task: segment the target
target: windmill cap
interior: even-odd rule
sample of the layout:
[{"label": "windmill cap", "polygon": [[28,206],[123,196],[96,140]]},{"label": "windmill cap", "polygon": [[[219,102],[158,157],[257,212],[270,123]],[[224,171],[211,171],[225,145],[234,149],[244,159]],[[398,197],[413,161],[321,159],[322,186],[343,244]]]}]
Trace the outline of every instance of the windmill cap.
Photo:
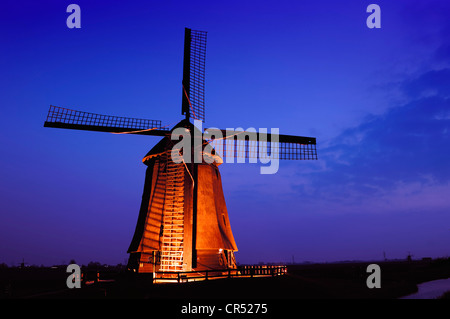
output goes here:
[{"label": "windmill cap", "polygon": [[[171,138],[174,130],[180,128],[184,128],[188,131],[191,136],[198,136],[202,137],[202,163],[208,164],[213,163],[218,166],[223,163],[222,158],[216,153],[214,148],[212,152],[207,152],[203,151],[203,147],[207,142],[203,137],[201,131],[186,119],[183,119],[172,128],[169,133],[156,144],[145,156],[142,160],[143,164],[149,165],[149,161],[154,158],[158,157],[166,153],[170,153],[173,148],[180,140],[172,140]],[[193,155],[194,150],[194,146],[191,142],[191,151]],[[204,161],[205,158],[209,158],[207,162]]]}]

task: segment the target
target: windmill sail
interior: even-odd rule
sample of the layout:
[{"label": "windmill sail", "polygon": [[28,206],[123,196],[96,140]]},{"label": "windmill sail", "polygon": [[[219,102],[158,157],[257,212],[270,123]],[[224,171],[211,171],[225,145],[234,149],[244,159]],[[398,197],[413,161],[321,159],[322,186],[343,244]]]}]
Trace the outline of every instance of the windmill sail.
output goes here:
[{"label": "windmill sail", "polygon": [[236,131],[213,129],[208,129],[205,133],[204,137],[209,138],[208,142],[212,149],[214,149],[214,153],[220,156],[224,160],[232,158],[231,163],[234,158],[249,159],[264,158],[270,158],[284,160],[317,160],[316,138],[310,137],[288,135],[280,134],[262,133],[243,131]]},{"label": "windmill sail", "polygon": [[205,122],[205,107],[204,103],[205,91],[205,69],[206,47],[206,32],[202,31],[193,30],[186,28],[185,31],[184,56],[183,69],[182,92],[182,115],[186,115],[187,119],[191,118]]},{"label": "windmill sail", "polygon": [[44,127],[48,127],[72,129],[117,133],[119,133],[164,136],[169,133],[169,130],[161,125],[161,121],[157,120],[140,119],[114,116],[91,113],[73,110],[54,106],[50,106]]}]

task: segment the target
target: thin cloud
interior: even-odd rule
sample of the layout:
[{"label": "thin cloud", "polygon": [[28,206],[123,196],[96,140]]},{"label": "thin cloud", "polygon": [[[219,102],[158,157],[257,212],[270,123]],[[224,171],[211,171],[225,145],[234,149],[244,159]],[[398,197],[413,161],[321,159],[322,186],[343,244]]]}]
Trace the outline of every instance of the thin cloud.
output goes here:
[{"label": "thin cloud", "polygon": [[[343,209],[352,205],[366,205],[371,202],[372,207],[386,207],[390,205],[399,209],[404,205],[409,207],[408,203],[429,203],[438,202],[440,207],[450,204],[443,192],[450,191],[450,119],[449,115],[450,101],[448,94],[450,90],[450,69],[428,71],[413,80],[405,81],[400,85],[411,101],[404,105],[392,108],[380,115],[367,117],[360,125],[346,130],[331,142],[327,148],[321,150],[320,157],[328,169],[309,174],[309,194],[313,188],[317,199],[334,204],[341,203]],[[303,186],[293,186],[298,192],[302,192]],[[433,92],[433,94],[422,94],[425,92]],[[442,199],[437,202],[440,195]]]}]

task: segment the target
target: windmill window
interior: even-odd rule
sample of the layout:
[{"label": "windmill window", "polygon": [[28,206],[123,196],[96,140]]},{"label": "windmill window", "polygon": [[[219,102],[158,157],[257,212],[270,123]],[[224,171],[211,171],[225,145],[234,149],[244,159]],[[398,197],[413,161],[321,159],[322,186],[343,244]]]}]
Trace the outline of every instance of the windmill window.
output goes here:
[{"label": "windmill window", "polygon": [[226,215],[222,214],[223,221],[225,226],[226,226],[226,221],[225,216]]}]

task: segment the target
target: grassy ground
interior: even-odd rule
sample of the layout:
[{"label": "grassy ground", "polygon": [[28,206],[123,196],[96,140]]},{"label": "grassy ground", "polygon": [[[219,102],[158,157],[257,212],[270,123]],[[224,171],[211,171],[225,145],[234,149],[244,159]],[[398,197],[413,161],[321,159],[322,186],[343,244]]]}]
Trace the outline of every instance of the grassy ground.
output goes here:
[{"label": "grassy ground", "polygon": [[[194,300],[283,300],[318,299],[394,299],[417,291],[417,284],[422,282],[450,277],[450,258],[430,261],[392,262],[380,262],[376,263],[381,267],[381,289],[370,289],[365,285],[368,274],[365,270],[370,263],[355,263],[292,265],[288,267],[288,274],[284,276],[259,278],[245,278],[212,280],[201,282],[192,282],[181,284],[163,284],[153,285],[147,281],[128,276],[123,273],[116,274],[113,282],[102,282],[82,287],[81,289],[67,289],[66,284],[66,279],[68,275],[65,271],[55,271],[47,269],[4,269],[0,271],[0,291],[2,298],[63,299],[86,299],[145,298],[159,300],[185,299]],[[447,300],[450,295],[446,294]]]}]

